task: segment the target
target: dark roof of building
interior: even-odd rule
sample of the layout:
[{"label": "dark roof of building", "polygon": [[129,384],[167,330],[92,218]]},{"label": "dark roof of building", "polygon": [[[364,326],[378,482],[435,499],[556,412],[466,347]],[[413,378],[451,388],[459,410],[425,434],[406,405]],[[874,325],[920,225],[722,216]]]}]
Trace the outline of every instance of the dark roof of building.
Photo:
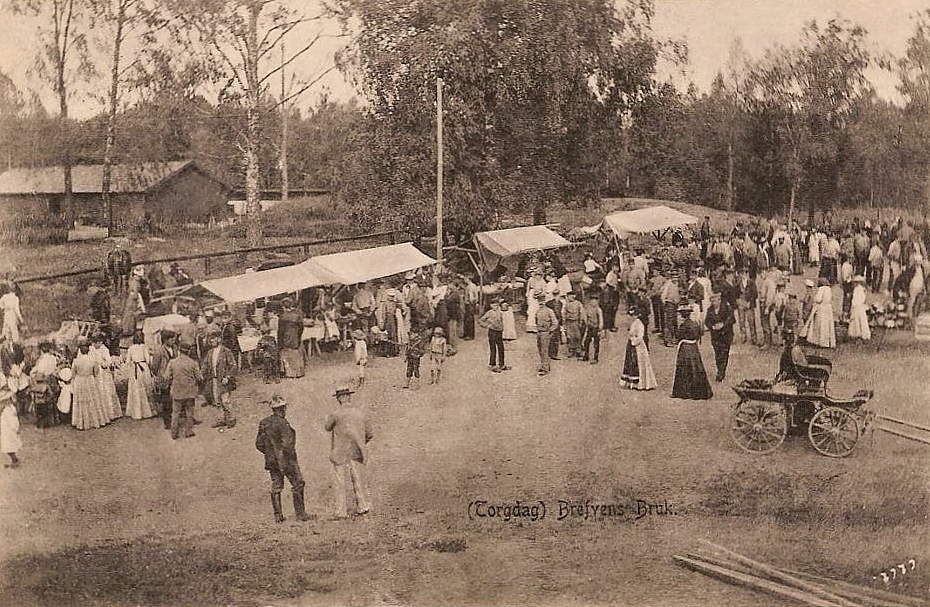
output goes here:
[{"label": "dark roof of building", "polygon": [[[115,193],[138,193],[150,191],[188,168],[192,167],[216,181],[223,183],[208,172],[204,171],[192,160],[156,162],[136,164],[114,164],[112,168],[110,192]],[[37,168],[19,168],[0,173],[0,195],[45,194],[64,194],[64,172],[61,166]],[[72,169],[72,192],[76,194],[88,194],[101,193],[102,185],[103,165],[74,165]]]}]

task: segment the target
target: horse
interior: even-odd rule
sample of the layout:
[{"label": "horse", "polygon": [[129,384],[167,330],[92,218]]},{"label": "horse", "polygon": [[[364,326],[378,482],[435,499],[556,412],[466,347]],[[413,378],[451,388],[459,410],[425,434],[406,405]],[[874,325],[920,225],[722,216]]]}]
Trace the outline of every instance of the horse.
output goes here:
[{"label": "horse", "polygon": [[104,270],[105,277],[110,284],[114,285],[117,294],[121,293],[126,290],[130,273],[132,268],[132,262],[130,252],[118,246],[108,253]]}]

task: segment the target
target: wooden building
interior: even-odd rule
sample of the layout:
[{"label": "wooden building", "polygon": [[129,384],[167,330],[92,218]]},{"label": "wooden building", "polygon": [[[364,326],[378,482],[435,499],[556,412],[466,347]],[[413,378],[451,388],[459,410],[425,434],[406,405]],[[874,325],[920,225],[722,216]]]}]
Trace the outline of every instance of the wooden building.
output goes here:
[{"label": "wooden building", "polygon": [[[116,228],[140,221],[146,212],[157,220],[170,222],[201,222],[213,217],[220,218],[228,215],[227,202],[230,188],[191,160],[125,165],[113,165],[110,190]],[[54,213],[63,213],[64,172],[61,166],[13,169],[0,174],[0,214],[20,209],[47,210]],[[77,165],[72,168],[72,197],[76,218],[85,225],[105,225],[105,212],[102,197],[102,165]]]}]

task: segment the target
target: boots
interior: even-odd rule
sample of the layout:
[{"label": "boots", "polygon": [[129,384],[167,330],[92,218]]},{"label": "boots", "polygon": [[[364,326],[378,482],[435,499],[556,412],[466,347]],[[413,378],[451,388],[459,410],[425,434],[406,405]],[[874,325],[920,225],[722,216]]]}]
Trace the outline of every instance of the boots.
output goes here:
[{"label": "boots", "polygon": [[298,521],[308,521],[311,517],[305,512],[304,491],[303,485],[299,488],[292,488],[292,493],[295,516]]},{"label": "boots", "polygon": [[285,517],[283,516],[281,502],[281,493],[271,493],[271,500],[273,508],[275,520],[277,523],[281,523],[285,521]]}]

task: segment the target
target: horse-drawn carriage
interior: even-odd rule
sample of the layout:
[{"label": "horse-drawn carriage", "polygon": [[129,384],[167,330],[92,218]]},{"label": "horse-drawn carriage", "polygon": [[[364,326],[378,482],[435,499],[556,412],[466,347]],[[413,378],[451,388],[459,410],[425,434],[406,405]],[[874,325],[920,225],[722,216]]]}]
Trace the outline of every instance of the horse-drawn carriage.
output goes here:
[{"label": "horse-drawn carriage", "polygon": [[875,417],[875,413],[863,409],[863,405],[873,397],[871,390],[860,390],[848,398],[837,398],[828,394],[826,388],[832,369],[831,361],[821,357],[807,356],[804,364],[795,363],[789,350],[782,357],[779,373],[774,381],[761,379],[745,380],[733,388],[740,400],[733,405],[730,421],[730,433],[740,448],[753,454],[766,454],[775,451],[789,435],[802,435],[806,432],[811,444],[818,453],[830,457],[844,457],[852,453],[860,439]]}]

